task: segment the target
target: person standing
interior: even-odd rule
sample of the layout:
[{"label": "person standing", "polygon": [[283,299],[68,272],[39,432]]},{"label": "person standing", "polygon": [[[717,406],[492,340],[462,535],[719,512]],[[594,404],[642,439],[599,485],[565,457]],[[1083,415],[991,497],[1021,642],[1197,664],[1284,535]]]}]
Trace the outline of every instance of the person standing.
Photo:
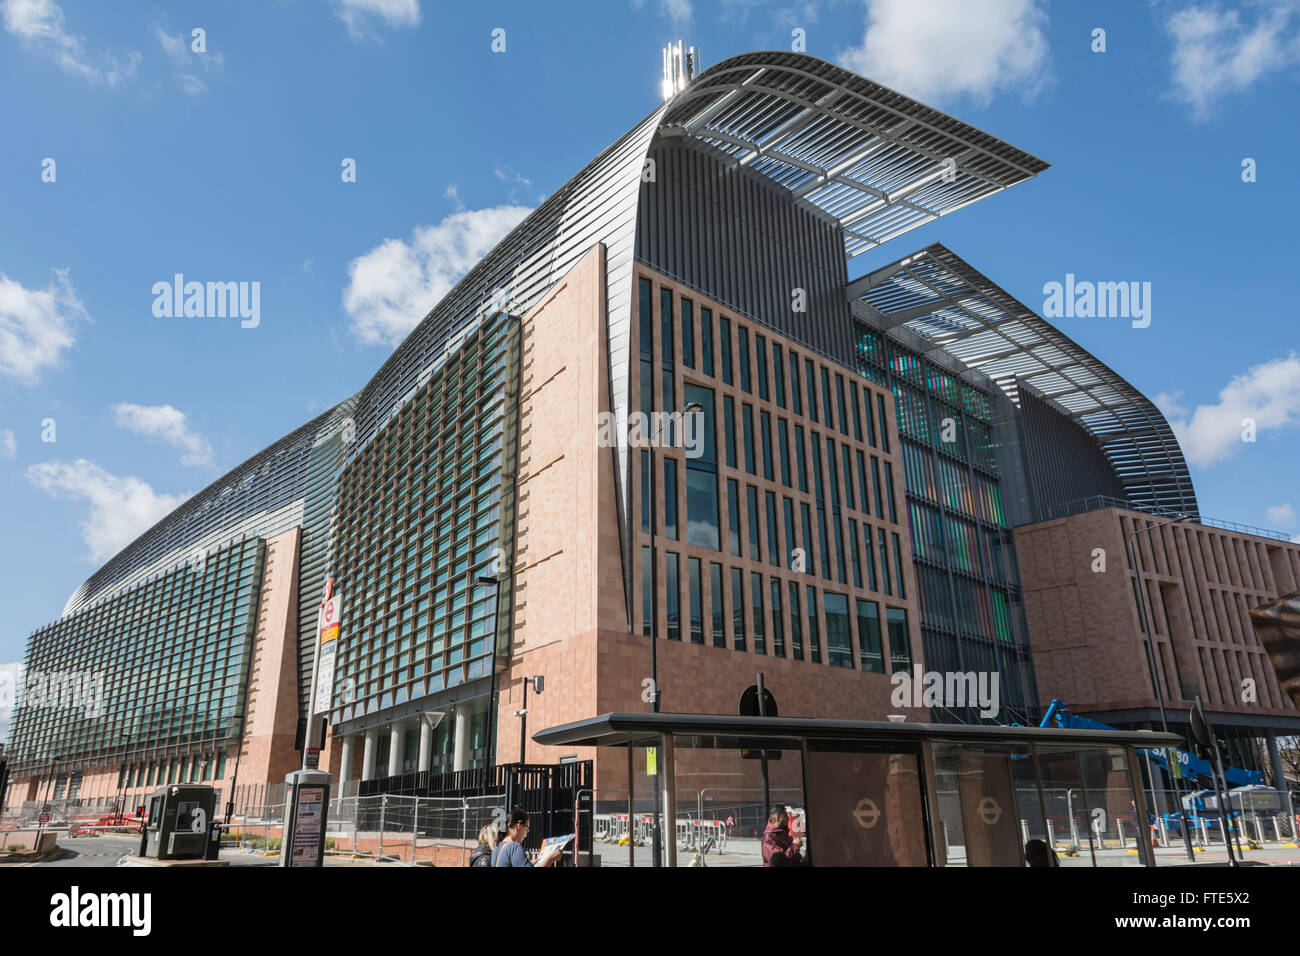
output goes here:
[{"label": "person standing", "polygon": [[784,808],[772,809],[762,840],[761,849],[764,867],[796,866],[801,862],[800,853],[801,839],[792,837],[789,830],[789,816]]},{"label": "person standing", "polygon": [[[522,845],[527,836],[530,823],[528,814],[519,808],[511,811],[507,821],[507,835],[492,851],[491,866],[533,867]],[[551,855],[541,866],[553,866],[560,854],[556,853]]]},{"label": "person standing", "polygon": [[498,831],[491,825],[486,825],[480,831],[478,837],[478,845],[471,855],[469,863],[469,867],[488,867],[492,865],[491,860],[493,852],[498,842],[499,836]]}]

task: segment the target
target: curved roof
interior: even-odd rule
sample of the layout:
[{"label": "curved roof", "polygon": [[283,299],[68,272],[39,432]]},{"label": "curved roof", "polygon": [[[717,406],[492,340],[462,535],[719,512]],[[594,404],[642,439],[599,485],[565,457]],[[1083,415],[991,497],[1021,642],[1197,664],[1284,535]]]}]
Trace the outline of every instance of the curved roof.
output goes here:
[{"label": "curved roof", "polygon": [[803,54],[774,51],[745,54],[727,59],[703,72],[688,88],[672,100],[661,124],[661,135],[689,136],[724,153],[732,162],[762,174],[792,192],[797,199],[836,219],[844,229],[846,257],[853,257],[899,235],[1042,172],[1050,164],[972,126],[831,63]]},{"label": "curved roof", "polygon": [[994,381],[1013,402],[1020,405],[1019,389],[1023,383],[1042,395],[1088,431],[1102,449],[1134,506],[1164,508],[1195,516],[1200,512],[1185,458],[1170,426],[1154,404],[1113,370],[941,244],[934,244],[850,283],[850,295],[883,317],[878,326],[886,330],[901,326]]}]

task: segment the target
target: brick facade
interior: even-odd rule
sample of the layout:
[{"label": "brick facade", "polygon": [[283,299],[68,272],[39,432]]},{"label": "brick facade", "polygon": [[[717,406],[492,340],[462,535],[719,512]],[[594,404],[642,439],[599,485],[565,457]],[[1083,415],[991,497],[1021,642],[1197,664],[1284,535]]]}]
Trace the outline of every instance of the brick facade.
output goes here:
[{"label": "brick facade", "polygon": [[1247,612],[1300,587],[1300,544],[1187,522],[1174,523],[1150,532],[1143,531],[1167,520],[1136,511],[1106,508],[1015,529],[1041,704],[1059,696],[1078,712],[1130,711],[1158,706],[1150,677],[1134,574],[1127,557],[1127,539],[1134,531],[1153,629],[1165,706],[1186,710],[1198,692],[1207,711],[1261,718],[1298,716],[1296,708],[1285,696]]}]

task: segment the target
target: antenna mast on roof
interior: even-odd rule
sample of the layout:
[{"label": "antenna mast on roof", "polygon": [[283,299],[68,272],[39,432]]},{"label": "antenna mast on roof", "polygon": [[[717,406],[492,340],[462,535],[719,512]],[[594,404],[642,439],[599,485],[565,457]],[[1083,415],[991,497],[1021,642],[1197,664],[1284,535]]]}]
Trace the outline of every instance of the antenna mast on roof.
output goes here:
[{"label": "antenna mast on roof", "polygon": [[697,47],[683,48],[683,43],[679,40],[675,45],[671,43],[663,49],[663,71],[662,94],[665,101],[669,100],[686,88],[700,71],[700,55]]}]

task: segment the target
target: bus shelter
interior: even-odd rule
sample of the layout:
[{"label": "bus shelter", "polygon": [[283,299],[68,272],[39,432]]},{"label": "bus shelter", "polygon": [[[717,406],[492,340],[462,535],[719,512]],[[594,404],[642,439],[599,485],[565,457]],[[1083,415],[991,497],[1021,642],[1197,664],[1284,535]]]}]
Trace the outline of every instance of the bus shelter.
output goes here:
[{"label": "bus shelter", "polygon": [[593,831],[604,865],[649,865],[657,825],[663,865],[762,865],[762,835],[771,809],[784,808],[803,846],[801,863],[819,866],[1024,866],[1027,846],[1040,839],[1055,851],[1055,866],[1155,866],[1147,806],[1137,759],[1144,750],[1180,746],[1183,738],[1171,733],[661,713],[609,713],[539,731],[532,739],[549,746],[598,748],[598,784],[591,801]]}]

